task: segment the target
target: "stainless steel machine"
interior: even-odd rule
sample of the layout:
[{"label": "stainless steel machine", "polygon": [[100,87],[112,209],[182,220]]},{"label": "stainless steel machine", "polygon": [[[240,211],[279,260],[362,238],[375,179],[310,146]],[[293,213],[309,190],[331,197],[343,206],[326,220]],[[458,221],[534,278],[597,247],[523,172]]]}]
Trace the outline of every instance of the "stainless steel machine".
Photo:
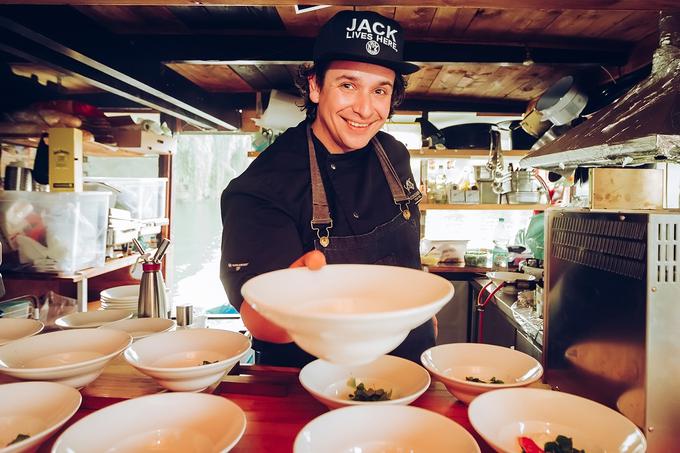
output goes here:
[{"label": "stainless steel machine", "polygon": [[624,212],[569,209],[549,209],[546,219],[546,248],[544,360],[546,381],[563,391],[582,395],[618,410],[642,428],[647,437],[650,452],[677,451],[677,434],[680,430],[680,211],[636,211]]}]

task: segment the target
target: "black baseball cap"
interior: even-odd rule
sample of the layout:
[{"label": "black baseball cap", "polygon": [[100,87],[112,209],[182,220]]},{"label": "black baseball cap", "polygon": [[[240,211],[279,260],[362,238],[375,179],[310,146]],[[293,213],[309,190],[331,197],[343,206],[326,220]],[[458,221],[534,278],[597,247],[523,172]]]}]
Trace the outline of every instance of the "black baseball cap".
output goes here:
[{"label": "black baseball cap", "polygon": [[412,74],[420,69],[417,65],[403,61],[405,39],[402,29],[398,22],[371,11],[359,11],[343,10],[334,15],[320,30],[314,46],[313,59],[316,64],[333,60],[347,60],[364,62],[387,67],[400,74]]}]

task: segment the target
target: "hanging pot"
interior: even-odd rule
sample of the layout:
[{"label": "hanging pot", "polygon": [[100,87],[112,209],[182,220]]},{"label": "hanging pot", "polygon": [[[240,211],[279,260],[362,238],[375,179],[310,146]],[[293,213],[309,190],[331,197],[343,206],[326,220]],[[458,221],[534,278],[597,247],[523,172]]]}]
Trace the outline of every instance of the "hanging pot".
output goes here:
[{"label": "hanging pot", "polygon": [[586,106],[588,99],[587,95],[581,91],[577,85],[573,76],[565,76],[540,96],[535,108],[541,113],[543,120],[547,120],[558,126],[567,124],[579,116]]}]

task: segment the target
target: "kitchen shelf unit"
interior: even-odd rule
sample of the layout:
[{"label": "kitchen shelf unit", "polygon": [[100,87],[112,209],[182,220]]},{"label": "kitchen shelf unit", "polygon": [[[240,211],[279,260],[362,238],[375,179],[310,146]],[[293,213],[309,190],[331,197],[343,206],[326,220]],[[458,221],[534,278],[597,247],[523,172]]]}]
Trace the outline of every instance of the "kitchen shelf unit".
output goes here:
[{"label": "kitchen shelf unit", "polygon": [[[412,158],[471,158],[480,157],[478,158],[488,157],[489,153],[489,149],[445,149],[441,150],[424,148],[422,149],[409,149],[409,152]],[[502,153],[504,157],[512,157],[521,158],[525,156],[529,153],[529,150],[504,150]],[[259,156],[262,151],[247,151],[247,157],[251,158],[255,158]]]},{"label": "kitchen shelf unit", "polygon": [[[83,269],[72,274],[16,271],[3,270],[2,275],[11,296],[15,287],[18,293],[24,294],[26,289],[18,287],[18,282],[32,282],[33,292],[42,292],[48,290],[53,284],[62,292],[68,292],[71,296],[75,283],[75,296],[77,303],[78,311],[87,311],[88,305],[88,279],[113,273],[110,277],[119,284],[135,284],[139,281],[134,281],[128,276],[115,275],[115,271],[129,268],[137,262],[139,254],[133,254],[118,258],[107,260],[103,266]],[[83,154],[87,157],[158,157],[159,177],[166,177],[169,181],[166,194],[166,217],[171,220],[171,201],[172,156],[176,150],[172,149],[168,152],[160,152],[131,148],[122,148],[91,141],[83,141]],[[0,135],[0,143],[34,148],[38,146],[41,137],[12,135]],[[170,224],[161,226],[161,237],[169,237]],[[108,280],[109,276],[103,278]]]}]

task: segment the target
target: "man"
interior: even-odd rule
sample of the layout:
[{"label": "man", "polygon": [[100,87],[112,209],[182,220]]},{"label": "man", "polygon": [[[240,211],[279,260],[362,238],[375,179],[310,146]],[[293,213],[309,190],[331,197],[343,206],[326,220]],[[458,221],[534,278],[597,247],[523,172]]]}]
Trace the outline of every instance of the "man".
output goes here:
[{"label": "man", "polygon": [[[230,300],[240,311],[244,323],[251,333],[258,363],[285,366],[302,366],[315,358],[296,346],[285,331],[254,311],[247,301],[241,302],[240,288],[247,279],[262,273],[287,267],[306,266],[315,270],[325,264],[352,263],[383,264],[420,268],[419,245],[419,212],[416,204],[421,197],[411,173],[408,152],[402,144],[380,130],[404,94],[405,86],[403,75],[418,71],[418,66],[403,61],[404,34],[397,22],[372,12],[341,11],[322,27],[314,47],[314,66],[302,68],[299,86],[305,99],[306,121],[282,134],[242,175],[231,182],[222,195],[222,214],[223,226],[221,278]],[[434,323],[429,321],[411,332],[405,341],[392,353],[416,361],[424,350],[434,345]]]}]

